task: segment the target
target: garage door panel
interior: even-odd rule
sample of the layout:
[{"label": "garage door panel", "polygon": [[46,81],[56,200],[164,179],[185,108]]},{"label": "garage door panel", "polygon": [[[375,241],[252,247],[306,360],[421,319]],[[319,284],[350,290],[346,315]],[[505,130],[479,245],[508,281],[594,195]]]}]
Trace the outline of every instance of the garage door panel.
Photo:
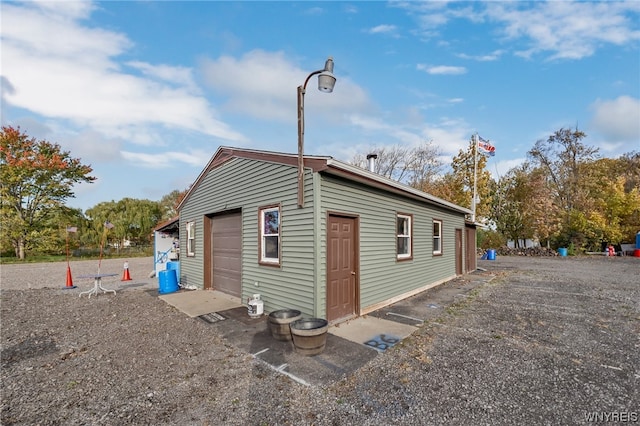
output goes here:
[{"label": "garage door panel", "polygon": [[241,213],[237,213],[217,216],[212,217],[212,264],[213,288],[234,296],[241,297]]}]

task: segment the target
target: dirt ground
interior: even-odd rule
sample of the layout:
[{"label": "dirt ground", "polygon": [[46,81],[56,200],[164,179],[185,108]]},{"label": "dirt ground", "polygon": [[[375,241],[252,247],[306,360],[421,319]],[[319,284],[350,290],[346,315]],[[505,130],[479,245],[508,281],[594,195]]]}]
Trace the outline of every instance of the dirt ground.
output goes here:
[{"label": "dirt ground", "polygon": [[1,424],[27,424],[282,425],[573,424],[586,424],[596,421],[640,422],[640,259],[628,257],[537,258],[500,256],[494,261],[479,261],[479,266],[496,278],[456,301],[398,345],[374,357],[361,368],[325,386],[304,386],[266,367],[221,334],[215,325],[182,314],[158,298],[156,279],[150,279],[151,259],[130,259],[131,282],[121,282],[122,261],[105,261],[101,270],[118,274],[103,285],[119,290],[117,296],[78,297],[78,292],[89,289],[92,281],[75,276],[96,272],[96,262],[71,262],[76,289],[64,289],[67,264],[1,265],[0,272],[1,387]]}]

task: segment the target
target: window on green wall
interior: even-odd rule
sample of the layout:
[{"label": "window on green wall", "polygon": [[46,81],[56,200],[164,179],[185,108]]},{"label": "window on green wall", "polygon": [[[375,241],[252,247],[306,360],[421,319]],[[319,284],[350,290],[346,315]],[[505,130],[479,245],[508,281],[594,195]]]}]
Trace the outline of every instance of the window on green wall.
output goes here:
[{"label": "window on green wall", "polygon": [[433,220],[433,255],[442,255],[442,220]]},{"label": "window on green wall", "polygon": [[397,215],[397,260],[407,260],[412,258],[412,215],[399,213]]},{"label": "window on green wall", "polygon": [[259,248],[259,263],[269,265],[280,266],[280,219],[281,217],[279,205],[271,206],[261,207],[259,210],[259,227],[260,231]]},{"label": "window on green wall", "polygon": [[195,222],[188,222],[186,223],[187,245],[187,257],[191,257],[195,256]]}]

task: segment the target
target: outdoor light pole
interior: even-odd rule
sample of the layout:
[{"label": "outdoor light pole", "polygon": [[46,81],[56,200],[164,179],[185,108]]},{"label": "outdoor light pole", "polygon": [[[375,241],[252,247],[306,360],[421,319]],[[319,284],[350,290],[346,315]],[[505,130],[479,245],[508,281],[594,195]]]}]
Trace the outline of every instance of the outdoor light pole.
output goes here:
[{"label": "outdoor light pole", "polygon": [[306,87],[308,82],[313,75],[318,75],[318,88],[321,92],[332,93],[336,80],[333,71],[334,66],[333,59],[330,57],[326,60],[324,69],[315,71],[308,75],[303,85],[297,87],[298,117],[298,174],[297,178],[298,182],[298,208],[304,207],[304,118],[304,96],[306,91]]}]

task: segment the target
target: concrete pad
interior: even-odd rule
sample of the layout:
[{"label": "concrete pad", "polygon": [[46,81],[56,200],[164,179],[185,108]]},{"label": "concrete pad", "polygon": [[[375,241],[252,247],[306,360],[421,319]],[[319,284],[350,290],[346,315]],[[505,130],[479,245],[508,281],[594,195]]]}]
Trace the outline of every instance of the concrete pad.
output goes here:
[{"label": "concrete pad", "polygon": [[159,296],[160,299],[184,313],[190,317],[195,317],[206,314],[228,310],[242,306],[238,299],[218,291],[204,290],[186,290]]},{"label": "concrete pad", "polygon": [[[243,322],[228,314],[233,310],[220,312],[223,316],[228,316],[227,320],[217,322],[212,325],[222,337],[237,347],[250,354],[270,368],[301,384],[308,385],[320,385],[334,383],[347,375],[356,371],[368,362],[377,356],[379,352],[360,343],[355,343],[334,335],[327,334],[326,346],[324,351],[320,354],[312,356],[304,356],[296,352],[292,341],[281,341],[274,339],[268,327],[267,316]],[[243,316],[248,316],[245,308]]]},{"label": "concrete pad", "polygon": [[395,344],[413,333],[418,327],[410,325],[366,315],[330,327],[328,333],[338,336],[350,341],[373,347],[375,349],[383,350]]}]

